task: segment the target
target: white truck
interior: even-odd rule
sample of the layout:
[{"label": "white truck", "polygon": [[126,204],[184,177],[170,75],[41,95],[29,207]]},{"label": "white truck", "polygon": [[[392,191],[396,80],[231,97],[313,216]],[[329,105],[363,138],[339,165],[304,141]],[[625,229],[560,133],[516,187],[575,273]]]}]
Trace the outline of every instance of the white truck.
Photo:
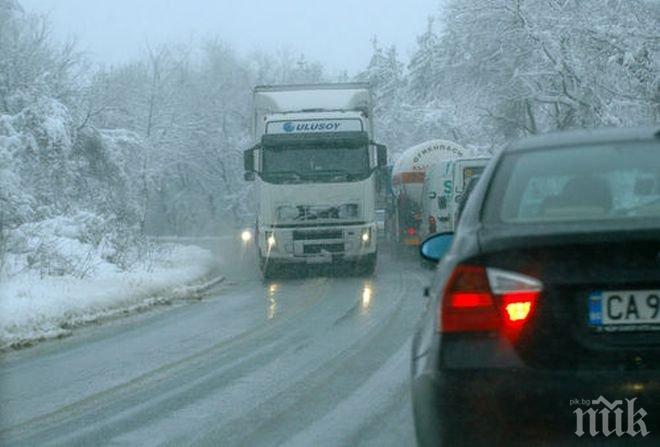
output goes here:
[{"label": "white truck", "polygon": [[255,145],[244,153],[245,180],[256,182],[257,212],[255,235],[260,267],[265,278],[272,277],[280,267],[304,264],[335,263],[351,263],[365,273],[373,273],[377,258],[376,204],[377,196],[376,176],[386,164],[386,147],[373,142],[372,96],[368,84],[359,83],[257,86],[253,95],[253,126]]},{"label": "white truck", "polygon": [[450,160],[443,160],[433,165],[427,170],[422,189],[422,216],[420,228],[420,236],[422,240],[432,234],[447,231],[454,231],[457,222],[458,206],[471,179],[480,176],[488,163],[491,157],[474,157],[470,158],[461,158]]},{"label": "white truck", "polygon": [[465,149],[456,143],[451,141],[437,139],[424,142],[411,147],[404,151],[394,164],[392,171],[392,183],[395,207],[393,216],[389,216],[395,221],[389,227],[395,234],[390,235],[390,238],[401,246],[417,246],[421,242],[420,233],[422,222],[422,216],[423,196],[422,191],[427,171],[434,165],[444,160],[450,160],[464,156]]}]

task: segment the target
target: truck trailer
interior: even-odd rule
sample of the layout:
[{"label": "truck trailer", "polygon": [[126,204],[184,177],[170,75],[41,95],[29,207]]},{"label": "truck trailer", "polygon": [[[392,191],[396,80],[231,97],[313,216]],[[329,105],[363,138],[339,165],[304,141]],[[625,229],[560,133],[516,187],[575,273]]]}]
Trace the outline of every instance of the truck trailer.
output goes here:
[{"label": "truck trailer", "polygon": [[395,233],[389,237],[401,246],[418,246],[421,240],[419,234],[422,218],[422,191],[426,172],[433,165],[443,160],[449,160],[462,157],[466,150],[455,142],[444,140],[430,140],[412,147],[404,151],[394,164],[392,172],[392,182],[394,197],[394,207],[393,224],[389,226]]},{"label": "truck trailer", "polygon": [[375,143],[373,134],[372,95],[368,84],[360,83],[260,86],[253,90],[253,123],[254,145],[244,153],[245,180],[254,181],[257,204],[255,236],[260,268],[266,278],[273,276],[279,269],[289,266],[312,264],[351,264],[365,273],[372,273],[376,265],[378,244],[376,224],[377,178],[387,161],[385,146]]}]

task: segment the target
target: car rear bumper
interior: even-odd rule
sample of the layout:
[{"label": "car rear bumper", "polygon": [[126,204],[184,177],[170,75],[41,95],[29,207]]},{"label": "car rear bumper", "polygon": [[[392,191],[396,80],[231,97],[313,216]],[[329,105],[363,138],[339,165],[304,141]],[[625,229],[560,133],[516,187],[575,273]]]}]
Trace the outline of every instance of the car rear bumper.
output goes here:
[{"label": "car rear bumper", "polygon": [[[630,444],[659,445],[660,423],[660,384],[658,371],[584,372],[543,372],[529,369],[503,370],[444,370],[436,374],[424,373],[414,377],[412,387],[417,435],[421,445],[437,445],[443,442],[453,445],[526,445],[547,443],[563,445],[587,445],[603,443],[610,445]],[[592,407],[601,419],[603,405],[590,403],[601,396],[613,405],[616,400],[622,401],[618,407],[623,411],[623,431],[627,430],[627,399],[636,399],[633,405],[635,410],[642,409],[648,413],[642,420],[650,433],[647,437],[625,435],[619,437],[614,433],[607,437],[602,434],[602,426],[597,426],[598,434],[592,437],[589,431],[589,413],[582,417],[585,433],[580,437],[576,435],[578,411],[586,412]],[[611,412],[608,419],[614,429],[615,417]]]}]

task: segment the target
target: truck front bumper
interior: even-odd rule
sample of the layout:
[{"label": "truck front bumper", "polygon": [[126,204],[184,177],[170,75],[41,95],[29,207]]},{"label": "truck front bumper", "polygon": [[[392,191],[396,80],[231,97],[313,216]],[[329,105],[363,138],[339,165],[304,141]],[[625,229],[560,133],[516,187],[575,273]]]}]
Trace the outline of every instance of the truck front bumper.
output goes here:
[{"label": "truck front bumper", "polygon": [[258,236],[259,249],[262,257],[285,263],[328,263],[342,260],[353,261],[375,254],[377,249],[377,231],[375,223],[369,224],[326,227],[260,228]]}]

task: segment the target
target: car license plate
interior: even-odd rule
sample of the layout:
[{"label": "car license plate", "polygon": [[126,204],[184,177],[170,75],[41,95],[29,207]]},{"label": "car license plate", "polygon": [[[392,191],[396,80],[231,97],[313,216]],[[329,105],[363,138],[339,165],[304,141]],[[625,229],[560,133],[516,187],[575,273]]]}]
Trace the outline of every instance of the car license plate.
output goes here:
[{"label": "car license plate", "polygon": [[600,291],[592,292],[589,297],[589,324],[594,327],[615,330],[660,330],[660,290],[626,290],[624,291]]}]

